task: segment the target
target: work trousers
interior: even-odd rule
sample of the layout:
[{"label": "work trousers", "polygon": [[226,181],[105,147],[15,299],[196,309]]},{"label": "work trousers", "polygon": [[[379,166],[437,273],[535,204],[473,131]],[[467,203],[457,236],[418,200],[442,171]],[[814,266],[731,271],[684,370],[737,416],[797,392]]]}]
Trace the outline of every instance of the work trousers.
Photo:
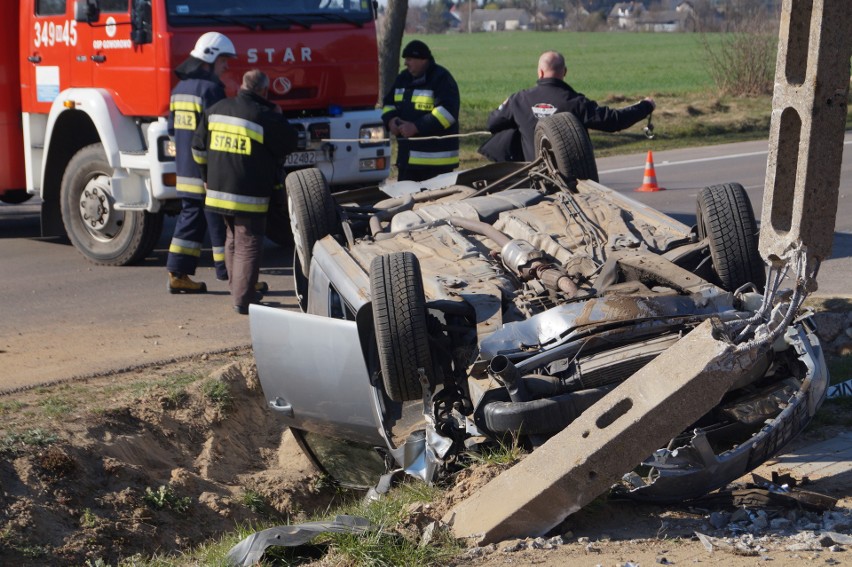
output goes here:
[{"label": "work trousers", "polygon": [[225,262],[225,225],[222,219],[222,215],[204,210],[204,199],[182,198],[181,211],[176,221],[174,234],[169,247],[169,252],[167,260],[167,268],[168,272],[194,275],[199,261],[203,244],[205,233],[209,231],[217,279],[224,280],[228,277]]},{"label": "work trousers", "polygon": [[222,215],[226,228],[225,257],[229,278],[229,287],[234,306],[246,307],[251,303],[256,302],[257,294],[255,288],[258,278],[262,255],[266,221],[266,215]]}]

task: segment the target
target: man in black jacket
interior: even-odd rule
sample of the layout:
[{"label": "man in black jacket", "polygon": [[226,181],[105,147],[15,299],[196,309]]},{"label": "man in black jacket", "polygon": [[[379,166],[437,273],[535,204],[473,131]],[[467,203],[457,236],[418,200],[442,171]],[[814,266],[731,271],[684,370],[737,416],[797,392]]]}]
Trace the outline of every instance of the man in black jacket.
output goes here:
[{"label": "man in black jacket", "polygon": [[[599,105],[576,91],[564,81],[567,71],[564,58],[559,52],[547,51],[540,56],[538,68],[538,81],[535,87],[515,93],[489,115],[488,129],[494,134],[513,129],[519,130],[525,161],[535,160],[535,126],[539,120],[560,112],[570,112],[577,116],[587,129],[615,132],[629,127],[651,114],[655,107],[653,99],[648,97],[636,104],[620,109],[613,109]],[[513,154],[510,150],[495,148],[487,141],[479,151],[488,157],[499,156],[505,157]],[[504,134],[506,143],[512,139]]]},{"label": "man in black jacket", "polygon": [[421,41],[415,40],[408,43],[402,53],[406,69],[398,75],[391,89],[384,97],[382,118],[386,128],[398,139],[397,156],[398,180],[420,181],[454,170],[459,164],[459,137],[441,137],[457,135],[459,131],[458,121],[460,102],[458,87],[450,72],[436,63],[427,45]]},{"label": "man in black jacket", "polygon": [[238,96],[221,101],[209,108],[202,117],[194,136],[192,146],[193,157],[200,167],[207,187],[205,203],[207,210],[223,215],[226,227],[225,256],[229,279],[229,286],[236,313],[248,314],[248,305],[259,300],[256,289],[260,265],[266,218],[272,193],[276,188],[276,175],[278,163],[297,147],[298,133],[283,116],[279,107],[267,100],[269,81],[267,74],[255,69],[245,73]]}]

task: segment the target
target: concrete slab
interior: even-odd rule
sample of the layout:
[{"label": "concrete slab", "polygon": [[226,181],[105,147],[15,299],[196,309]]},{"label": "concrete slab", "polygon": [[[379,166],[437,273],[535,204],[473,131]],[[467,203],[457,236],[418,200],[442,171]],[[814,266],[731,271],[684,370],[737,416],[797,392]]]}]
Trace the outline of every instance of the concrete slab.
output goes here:
[{"label": "concrete slab", "polygon": [[455,507],[443,520],[451,525],[456,538],[469,538],[482,545],[515,537],[534,537],[543,535],[567,517],[607,490],[626,473],[716,405],[740,374],[740,369],[753,365],[754,352],[735,354],[729,344],[713,339],[711,321],[705,322],[615,389],[566,428],[513,467],[491,481],[472,496]]}]

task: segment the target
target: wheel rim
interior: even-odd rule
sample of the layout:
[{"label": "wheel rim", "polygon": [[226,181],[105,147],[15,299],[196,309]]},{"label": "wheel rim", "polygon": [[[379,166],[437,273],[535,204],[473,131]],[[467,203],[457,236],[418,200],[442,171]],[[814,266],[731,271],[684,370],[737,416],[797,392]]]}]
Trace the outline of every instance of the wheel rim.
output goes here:
[{"label": "wheel rim", "polygon": [[119,235],[124,225],[125,217],[124,212],[116,210],[113,205],[111,194],[111,184],[109,176],[102,174],[98,174],[89,180],[81,192],[79,200],[79,211],[82,224],[90,235],[95,239],[101,242],[108,242]]}]

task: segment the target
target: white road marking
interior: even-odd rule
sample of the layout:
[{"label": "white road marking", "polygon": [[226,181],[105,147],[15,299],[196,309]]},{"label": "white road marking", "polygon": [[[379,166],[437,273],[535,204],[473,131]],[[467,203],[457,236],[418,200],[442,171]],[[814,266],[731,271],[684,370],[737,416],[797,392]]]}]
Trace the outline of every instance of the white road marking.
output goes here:
[{"label": "white road marking", "polygon": [[[731,154],[718,156],[677,161],[667,161],[655,162],[655,168],[658,167],[672,166],[733,159],[756,156],[768,154],[768,149],[759,151],[736,154]],[[640,165],[599,171],[599,174],[605,174],[629,171],[644,170],[645,164]],[[852,144],[852,139],[848,140],[844,140],[844,145],[848,145]]]}]

